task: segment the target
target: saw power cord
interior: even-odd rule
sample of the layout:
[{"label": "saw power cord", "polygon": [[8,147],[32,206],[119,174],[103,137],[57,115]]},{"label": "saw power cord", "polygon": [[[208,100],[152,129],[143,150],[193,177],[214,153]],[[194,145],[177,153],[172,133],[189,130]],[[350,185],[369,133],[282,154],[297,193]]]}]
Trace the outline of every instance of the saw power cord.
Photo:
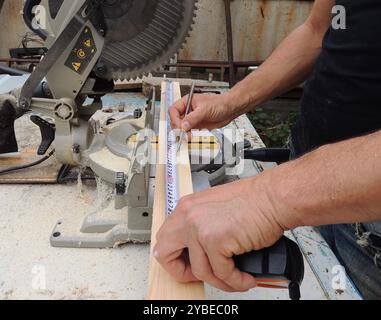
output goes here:
[{"label": "saw power cord", "polygon": [[27,169],[38,165],[46,161],[52,157],[54,155],[55,151],[56,150],[52,150],[49,154],[38,160],[34,162],[29,164],[12,167],[7,169],[3,170],[0,171],[0,175],[2,175],[10,173],[16,171]]}]

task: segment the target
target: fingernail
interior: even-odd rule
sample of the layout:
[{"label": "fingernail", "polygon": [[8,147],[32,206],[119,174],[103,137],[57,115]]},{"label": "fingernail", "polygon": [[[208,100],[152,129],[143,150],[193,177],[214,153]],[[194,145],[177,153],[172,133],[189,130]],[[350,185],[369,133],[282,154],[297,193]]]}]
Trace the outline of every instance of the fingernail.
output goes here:
[{"label": "fingernail", "polygon": [[191,130],[191,126],[189,122],[187,121],[183,121],[182,125],[182,129],[185,131],[187,131]]}]

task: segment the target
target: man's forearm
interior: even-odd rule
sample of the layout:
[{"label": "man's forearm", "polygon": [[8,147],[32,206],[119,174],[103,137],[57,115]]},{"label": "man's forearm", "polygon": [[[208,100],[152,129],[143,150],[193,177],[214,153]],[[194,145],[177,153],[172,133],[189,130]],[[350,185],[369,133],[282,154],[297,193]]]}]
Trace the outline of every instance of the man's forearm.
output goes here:
[{"label": "man's forearm", "polygon": [[227,100],[231,102],[231,107],[235,116],[238,116],[253,109],[260,104],[277,96],[291,89],[305,81],[311,72],[318,56],[321,51],[323,37],[330,25],[332,8],[335,4],[335,0],[315,0],[310,16],[303,25],[298,28],[287,37],[267,60],[254,72],[241,82],[236,85],[230,92]]},{"label": "man's forearm", "polygon": [[277,168],[264,177],[267,182],[269,196],[273,199],[275,211],[279,212],[281,224],[288,229],[300,226],[313,226],[343,223],[365,222],[381,220],[381,131],[371,135],[354,139],[339,143],[325,146],[299,159],[286,164]]},{"label": "man's forearm", "polygon": [[306,23],[297,29],[285,39],[269,58],[254,72],[245,79],[236,85],[229,93],[229,99],[239,105],[237,109],[236,116],[240,115],[253,109],[260,104],[277,96],[295,87],[305,81],[311,72],[321,49],[323,33],[315,32],[309,24]]}]

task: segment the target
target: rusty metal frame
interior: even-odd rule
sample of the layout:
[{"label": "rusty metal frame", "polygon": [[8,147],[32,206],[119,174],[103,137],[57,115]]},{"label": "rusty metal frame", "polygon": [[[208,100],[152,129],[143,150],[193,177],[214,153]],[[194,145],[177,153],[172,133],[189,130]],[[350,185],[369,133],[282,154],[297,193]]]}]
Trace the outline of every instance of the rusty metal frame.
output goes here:
[{"label": "rusty metal frame", "polygon": [[[178,60],[177,63],[167,64],[164,66],[169,67],[176,67],[176,78],[179,78],[179,68],[203,68],[216,69],[220,69],[220,81],[224,81],[224,75],[227,68],[230,72],[231,65],[229,61],[197,60]],[[233,61],[234,73],[237,68],[246,68],[254,66],[260,66],[264,61]]]},{"label": "rusty metal frame", "polygon": [[234,86],[236,81],[235,72],[234,55],[233,34],[232,27],[231,6],[231,0],[224,0],[225,8],[226,27],[227,39],[228,58],[229,66],[229,81],[230,87]]}]

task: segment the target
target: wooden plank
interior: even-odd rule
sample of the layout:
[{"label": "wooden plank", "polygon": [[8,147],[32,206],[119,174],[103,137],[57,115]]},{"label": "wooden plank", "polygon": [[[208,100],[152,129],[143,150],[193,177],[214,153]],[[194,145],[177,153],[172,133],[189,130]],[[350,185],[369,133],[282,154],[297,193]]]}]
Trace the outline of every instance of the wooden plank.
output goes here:
[{"label": "wooden plank", "polygon": [[[58,164],[54,156],[45,162],[37,166],[26,169],[13,172],[8,174],[0,175],[0,184],[50,184],[57,183],[57,176],[60,168],[60,164]],[[28,164],[37,161],[40,157],[37,156],[37,150],[27,150],[22,152],[19,156],[6,158],[0,158],[0,171],[13,167]]]},{"label": "wooden plank", "polygon": [[[152,237],[150,261],[149,279],[148,300],[201,300],[205,299],[205,293],[203,283],[190,283],[186,284],[178,282],[167,273],[159,264],[153,256],[153,250],[156,244],[156,235],[166,218],[166,194],[165,179],[166,169],[165,165],[166,145],[166,108],[165,104],[167,83],[163,82],[162,86],[161,103],[160,128],[159,133],[159,148],[158,161],[156,175],[156,186],[154,202],[153,216]],[[180,197],[193,193],[193,189],[188,152],[188,144],[183,144],[178,156],[178,169],[181,179],[179,189]],[[177,100],[181,98],[180,87],[179,83],[174,83],[174,99]]]},{"label": "wooden plank", "polygon": [[119,81],[115,81],[114,86],[114,90],[118,91],[122,91],[127,90],[125,91],[131,90],[135,90],[142,91],[142,89],[143,85],[141,80],[133,81],[126,81],[128,80],[123,81],[117,80]]},{"label": "wooden plank", "polygon": [[[203,149],[210,150],[216,150],[218,147],[218,141],[216,137],[210,136],[193,136],[191,140],[188,143],[188,145],[189,149],[194,150],[199,150]],[[153,137],[151,141],[151,147],[155,149],[157,148],[159,141],[159,137]],[[133,136],[128,140],[132,143],[136,143],[137,141],[137,136]]]},{"label": "wooden plank", "polygon": [[[168,78],[167,76],[167,80],[172,81],[179,82],[181,87],[181,91],[183,95],[188,94],[193,81],[196,81],[196,89],[207,89],[211,91],[216,91],[217,94],[222,90],[226,90],[229,88],[229,84],[226,82],[221,82],[215,81],[211,82],[204,80],[198,80],[187,78]],[[148,96],[152,88],[155,87],[157,95],[161,92],[161,87],[162,77],[144,77],[142,81],[143,81],[143,94]]]}]

